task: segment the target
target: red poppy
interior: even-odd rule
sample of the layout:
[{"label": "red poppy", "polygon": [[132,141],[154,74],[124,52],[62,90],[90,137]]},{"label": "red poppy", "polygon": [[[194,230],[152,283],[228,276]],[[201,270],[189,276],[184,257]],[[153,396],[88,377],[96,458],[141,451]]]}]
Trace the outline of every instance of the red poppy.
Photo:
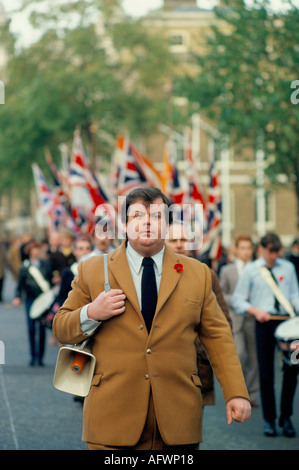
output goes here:
[{"label": "red poppy", "polygon": [[177,264],[175,264],[174,267],[174,269],[178,272],[176,273],[183,272],[183,265],[179,263]]},{"label": "red poppy", "polygon": [[284,280],[284,277],[282,276],[280,276],[278,280],[280,281],[280,282]]}]

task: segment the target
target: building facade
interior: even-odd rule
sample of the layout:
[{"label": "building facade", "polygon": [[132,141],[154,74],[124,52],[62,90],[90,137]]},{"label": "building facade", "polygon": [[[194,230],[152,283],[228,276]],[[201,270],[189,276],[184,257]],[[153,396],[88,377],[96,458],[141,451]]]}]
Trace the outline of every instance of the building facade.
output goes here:
[{"label": "building facade", "polygon": [[[265,173],[266,161],[260,151],[255,153],[253,149],[249,149],[242,155],[237,155],[231,147],[226,151],[219,152],[216,156],[216,163],[220,178],[222,190],[223,217],[222,236],[223,245],[228,248],[236,235],[241,232],[249,233],[256,242],[266,231],[276,231],[280,236],[285,247],[289,247],[294,238],[298,237],[297,216],[297,202],[293,186],[286,183],[283,175],[277,175],[277,184],[272,186]],[[184,73],[196,74],[197,70],[189,59],[191,52],[204,53],[206,46],[206,41],[212,25],[216,25],[222,28],[228,28],[226,24],[221,24],[211,9],[201,8],[201,1],[164,0],[164,8],[153,12],[144,18],[144,24],[152,29],[162,29],[169,39],[170,51],[178,57]],[[213,126],[205,120],[203,116],[196,116],[192,123],[195,145],[193,153],[203,187],[206,188],[208,183],[208,154],[209,142],[213,137]],[[150,139],[147,144],[149,158],[161,162],[163,158],[163,148],[167,133],[166,126],[160,134]],[[185,167],[183,152],[178,166],[184,180]],[[179,97],[175,97],[176,102],[179,106]]]}]

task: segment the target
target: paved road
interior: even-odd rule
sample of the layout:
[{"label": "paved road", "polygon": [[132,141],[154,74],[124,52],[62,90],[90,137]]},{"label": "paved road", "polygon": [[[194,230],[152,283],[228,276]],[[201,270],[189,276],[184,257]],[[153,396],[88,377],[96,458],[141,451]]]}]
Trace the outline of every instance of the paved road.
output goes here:
[{"label": "paved road", "polygon": [[[11,306],[13,286],[9,273],[5,285],[5,295],[4,304],[0,304],[0,340],[5,344],[5,364],[0,366],[0,450],[85,450],[85,444],[81,442],[82,420],[82,404],[73,401],[72,396],[56,390],[52,383],[58,347],[50,344],[51,333],[48,334],[45,360],[45,367],[28,367],[29,353],[24,311],[23,306],[16,308]],[[216,406],[205,408],[204,413],[203,443],[200,450],[299,450],[299,438],[289,439],[280,434],[275,438],[267,438],[263,436],[263,422],[260,407],[253,410],[252,417],[247,423],[227,426],[224,402],[218,385],[216,385]],[[294,417],[293,421],[299,435],[299,386],[298,388],[295,403]],[[277,366],[277,391],[280,387],[280,372]]]}]

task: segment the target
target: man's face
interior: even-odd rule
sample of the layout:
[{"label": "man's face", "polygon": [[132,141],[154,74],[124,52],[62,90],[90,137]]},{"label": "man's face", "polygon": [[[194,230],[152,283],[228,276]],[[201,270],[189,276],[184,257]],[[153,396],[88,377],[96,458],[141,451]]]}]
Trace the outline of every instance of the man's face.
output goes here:
[{"label": "man's face", "polygon": [[75,246],[74,250],[74,254],[76,258],[77,261],[83,256],[91,252],[92,251],[92,247],[88,241],[78,241]]},{"label": "man's face", "polygon": [[145,256],[152,256],[163,249],[167,225],[165,215],[165,206],[161,197],[151,203],[150,205],[146,206],[143,200],[139,200],[129,206],[125,228],[130,245],[139,253]]},{"label": "man's face", "polygon": [[265,261],[268,267],[272,268],[274,266],[277,259],[279,255],[279,251],[273,250],[267,247],[261,247],[261,254]]},{"label": "man's face", "polygon": [[236,256],[240,259],[245,262],[252,260],[253,254],[253,246],[251,242],[247,240],[240,240],[237,245],[235,249]]},{"label": "man's face", "polygon": [[110,233],[106,234],[107,233],[103,233],[101,234],[96,236],[95,241],[96,245],[98,249],[99,250],[105,253],[107,251],[108,251],[111,245],[111,237],[110,239],[111,234]]},{"label": "man's face", "polygon": [[187,247],[189,240],[189,239],[186,227],[180,224],[172,224],[169,229],[169,231],[168,236],[166,240],[166,244],[170,249],[176,253],[180,254],[187,255]]}]

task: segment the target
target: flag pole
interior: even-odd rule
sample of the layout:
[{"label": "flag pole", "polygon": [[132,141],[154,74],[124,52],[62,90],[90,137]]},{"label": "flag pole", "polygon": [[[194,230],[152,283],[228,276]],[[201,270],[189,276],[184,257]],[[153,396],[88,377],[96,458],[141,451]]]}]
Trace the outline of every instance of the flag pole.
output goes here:
[{"label": "flag pole", "polygon": [[231,208],[230,185],[230,166],[229,149],[228,142],[227,138],[223,138],[223,146],[221,145],[221,169],[222,203],[222,242],[224,247],[229,248],[231,243]]}]

